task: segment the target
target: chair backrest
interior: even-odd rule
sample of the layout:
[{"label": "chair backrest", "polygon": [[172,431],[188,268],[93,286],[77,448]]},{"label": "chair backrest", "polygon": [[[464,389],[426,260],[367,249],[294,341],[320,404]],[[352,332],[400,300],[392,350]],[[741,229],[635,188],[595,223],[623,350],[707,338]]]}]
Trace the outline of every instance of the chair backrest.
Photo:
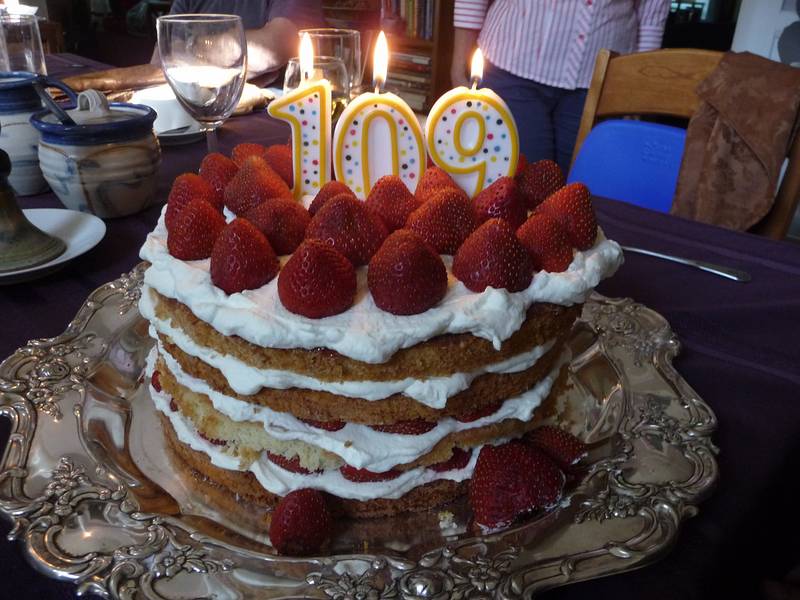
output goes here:
[{"label": "chair backrest", "polygon": [[587,135],[569,173],[569,182],[578,181],[583,182],[596,194],[663,212],[669,212],[673,200],[686,136],[685,129],[641,121],[611,119],[600,123]]},{"label": "chair backrest", "polygon": [[[577,137],[573,157],[574,164],[589,133],[600,119],[637,115],[657,115],[690,118],[700,104],[695,89],[716,67],[724,54],[720,52],[695,49],[665,49],[621,56],[603,49],[598,54]],[[788,153],[789,162],[771,212],[753,228],[754,232],[780,240],[785,236],[800,199],[800,135],[797,135]]]}]

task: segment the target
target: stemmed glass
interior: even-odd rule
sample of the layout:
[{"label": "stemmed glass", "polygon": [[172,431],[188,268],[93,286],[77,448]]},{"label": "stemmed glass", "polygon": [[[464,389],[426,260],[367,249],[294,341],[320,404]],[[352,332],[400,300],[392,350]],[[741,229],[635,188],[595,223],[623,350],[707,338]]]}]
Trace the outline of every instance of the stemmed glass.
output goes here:
[{"label": "stemmed glass", "polygon": [[157,34],[161,65],[168,82],[182,107],[202,125],[205,130],[209,152],[217,152],[216,129],[231,115],[240,99],[244,85],[247,62],[247,47],[242,21],[239,16],[218,14],[179,14],[159,17],[157,21]]}]

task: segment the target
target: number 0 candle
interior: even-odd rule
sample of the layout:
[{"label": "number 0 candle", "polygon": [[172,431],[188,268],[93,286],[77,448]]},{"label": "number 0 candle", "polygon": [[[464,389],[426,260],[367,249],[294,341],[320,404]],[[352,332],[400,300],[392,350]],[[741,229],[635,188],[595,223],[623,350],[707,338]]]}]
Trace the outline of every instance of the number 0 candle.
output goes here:
[{"label": "number 0 candle", "polygon": [[433,162],[451,175],[461,188],[472,197],[502,176],[509,176],[515,173],[518,159],[519,145],[517,128],[510,111],[504,101],[489,88],[476,89],[482,76],[483,62],[481,50],[477,49],[472,61],[472,89],[462,86],[445,93],[434,104],[426,122],[425,129],[427,148]]},{"label": "number 0 candle", "polygon": [[304,33],[301,40],[299,61],[301,74],[301,82],[298,88],[273,101],[268,108],[269,114],[277,119],[287,121],[291,127],[291,131],[294,185],[293,192],[296,199],[306,195],[315,195],[324,184],[330,180],[330,138],[332,94],[330,82],[324,79],[313,79],[313,47],[308,33]]},{"label": "number 0 candle", "polygon": [[360,199],[366,197],[375,181],[382,176],[391,174],[399,176],[410,190],[414,191],[426,161],[422,130],[412,110],[402,99],[392,93],[381,93],[380,89],[385,81],[388,62],[388,47],[385,36],[382,31],[378,36],[373,62],[373,77],[375,84],[375,92],[361,94],[346,107],[338,121],[334,136],[334,170],[337,180],[344,182]]}]

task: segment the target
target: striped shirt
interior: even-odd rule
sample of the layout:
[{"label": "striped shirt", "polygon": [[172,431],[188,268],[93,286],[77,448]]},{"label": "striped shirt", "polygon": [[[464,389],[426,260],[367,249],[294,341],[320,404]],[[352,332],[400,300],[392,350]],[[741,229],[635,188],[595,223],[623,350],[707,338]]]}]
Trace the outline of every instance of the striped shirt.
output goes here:
[{"label": "striped shirt", "polygon": [[604,48],[623,53],[656,49],[660,47],[665,23],[671,0],[495,0],[489,8],[489,0],[455,0],[454,27],[481,30],[477,43],[489,62],[515,75],[547,85],[568,89],[589,88],[597,51]]}]

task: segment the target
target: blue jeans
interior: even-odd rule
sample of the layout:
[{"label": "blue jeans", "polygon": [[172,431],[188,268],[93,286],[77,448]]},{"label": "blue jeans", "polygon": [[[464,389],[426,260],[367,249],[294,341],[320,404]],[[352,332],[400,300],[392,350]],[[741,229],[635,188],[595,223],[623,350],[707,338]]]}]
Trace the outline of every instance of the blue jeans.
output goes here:
[{"label": "blue jeans", "polygon": [[520,77],[487,63],[481,87],[491,88],[508,104],[518,127],[520,139],[520,151],[524,153],[529,162],[545,159],[555,160],[566,175],[568,171],[587,92],[585,88],[570,90],[545,85]]}]

